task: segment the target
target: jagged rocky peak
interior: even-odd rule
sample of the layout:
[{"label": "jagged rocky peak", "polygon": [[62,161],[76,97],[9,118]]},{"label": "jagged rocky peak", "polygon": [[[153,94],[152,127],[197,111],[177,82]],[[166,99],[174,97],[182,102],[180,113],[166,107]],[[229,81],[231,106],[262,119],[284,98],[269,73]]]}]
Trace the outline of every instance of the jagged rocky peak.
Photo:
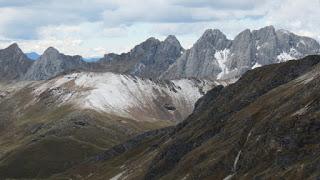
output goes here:
[{"label": "jagged rocky peak", "polygon": [[14,43],[10,45],[5,49],[16,50],[21,50],[18,45],[17,43]]},{"label": "jagged rocky peak", "polygon": [[31,66],[32,62],[31,60],[27,58],[27,57],[19,47],[17,43],[14,43],[4,49],[0,50],[0,81],[16,80],[20,80],[24,75],[29,67]]},{"label": "jagged rocky peak", "polygon": [[40,59],[42,59],[46,58],[48,60],[58,60],[59,58],[60,53],[57,49],[53,47],[50,47],[46,49],[40,57]]},{"label": "jagged rocky peak", "polygon": [[140,57],[141,53],[143,57],[144,56],[143,53],[146,53],[151,51],[155,51],[157,46],[160,44],[160,40],[157,39],[153,37],[148,38],[146,41],[145,41],[138,45],[133,48],[130,52],[133,56],[139,55]]},{"label": "jagged rocky peak", "polygon": [[168,42],[173,43],[179,42],[177,38],[175,37],[177,36],[172,35],[168,35],[164,41],[164,42]]},{"label": "jagged rocky peak", "polygon": [[215,29],[209,29],[207,30],[206,30],[199,40],[196,43],[196,45],[201,44],[202,48],[205,47],[213,47],[220,50],[224,49],[229,46],[230,43],[225,34],[220,31],[221,30]]},{"label": "jagged rocky peak", "polygon": [[224,37],[224,38],[226,37],[225,34],[218,29],[209,29],[205,30],[205,31],[200,39],[205,39],[215,37]]},{"label": "jagged rocky peak", "polygon": [[50,47],[46,49],[43,54],[45,55],[46,54],[59,54],[59,52],[56,48],[52,47]]},{"label": "jagged rocky peak", "polygon": [[156,45],[160,43],[160,39],[159,41],[158,39],[154,37],[151,37],[149,38],[145,41],[142,43],[140,44],[143,45]]},{"label": "jagged rocky peak", "polygon": [[9,53],[17,55],[22,55],[20,56],[24,55],[23,51],[21,50],[17,43],[14,43],[10,45],[6,48],[3,50]]},{"label": "jagged rocky peak", "polygon": [[170,35],[163,42],[153,37],[149,38],[145,41],[136,46],[128,53],[123,53],[119,55],[114,53],[105,55],[103,59],[98,62],[98,68],[102,68],[102,71],[108,71],[112,72],[129,74],[137,76],[155,79],[158,79],[163,72],[167,70],[170,65],[172,64],[180,57],[184,50],[181,45],[179,41],[174,36]]},{"label": "jagged rocky peak", "polygon": [[253,30],[253,33],[255,31],[260,32],[271,33],[275,33],[275,31],[276,31],[274,26],[272,25],[268,25],[270,26],[266,26],[257,30]]},{"label": "jagged rocky peak", "polygon": [[244,30],[237,35],[234,39],[235,40],[247,38],[251,38],[250,37],[252,34],[250,29],[246,29]]},{"label": "jagged rocky peak", "polygon": [[[255,30],[252,32],[256,41],[259,41],[258,44],[261,43],[259,44],[265,43],[265,45],[270,45],[271,42],[272,43],[275,45],[276,45],[277,37],[275,29],[273,26],[269,26],[262,28],[258,30]],[[277,47],[273,47],[271,48],[275,48]],[[267,44],[268,42],[269,44]]]},{"label": "jagged rocky peak", "polygon": [[177,36],[172,35],[168,35],[170,36],[167,36],[165,40],[160,44],[162,44],[162,48],[170,54],[174,54],[174,56],[178,56],[179,54],[180,52],[180,54],[184,52],[184,48],[181,45],[179,41],[176,37]]},{"label": "jagged rocky peak", "polygon": [[165,44],[169,44],[173,46],[178,47],[182,49],[183,49],[183,48],[180,43],[178,39],[177,40],[176,36],[172,35],[171,35],[167,36],[167,38],[163,41]]},{"label": "jagged rocky peak", "polygon": [[37,61],[33,63],[33,65],[29,68],[27,73],[26,74],[24,79],[29,80],[46,80],[58,75],[64,72],[67,72],[73,70],[78,70],[89,69],[90,67],[83,61],[81,56],[73,56],[65,55],[61,53],[56,49],[52,47],[48,47],[44,52]]},{"label": "jagged rocky peak", "polygon": [[281,30],[276,31],[276,29],[272,26],[267,26],[257,30],[252,30],[247,29],[238,34],[233,40],[228,40],[226,36],[219,30],[215,29],[208,29],[194,45],[191,49],[186,51],[170,68],[161,75],[162,78],[173,79],[184,77],[209,78],[214,78],[226,80],[237,79],[245,72],[251,69],[265,65],[282,62],[294,59],[298,59],[307,55],[318,54],[320,53],[320,46],[318,42],[311,38],[296,35],[290,32]]},{"label": "jagged rocky peak", "polygon": [[[280,29],[281,30],[277,30],[276,33],[281,47],[282,46],[288,52],[292,51],[296,50],[302,54],[319,54],[320,45],[319,44],[316,40],[308,37],[302,36],[297,35],[291,32],[286,30]],[[291,49],[292,48],[293,48],[295,49]],[[310,51],[311,49],[311,53]]]}]

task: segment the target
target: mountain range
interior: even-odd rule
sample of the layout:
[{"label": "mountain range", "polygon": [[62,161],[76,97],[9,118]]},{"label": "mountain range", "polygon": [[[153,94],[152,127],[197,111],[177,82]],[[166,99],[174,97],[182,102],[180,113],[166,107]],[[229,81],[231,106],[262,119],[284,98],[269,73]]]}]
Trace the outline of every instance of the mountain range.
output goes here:
[{"label": "mountain range", "polygon": [[[107,54],[99,60],[94,62],[87,62],[80,56],[68,56],[61,53],[53,47],[48,48],[35,62],[31,62],[23,53],[15,44],[3,50],[0,56],[0,64],[3,69],[1,72],[11,71],[10,64],[7,63],[8,57],[14,60],[9,63],[18,63],[23,70],[19,71],[20,75],[11,76],[8,78],[3,77],[2,80],[44,80],[52,78],[62,73],[74,70],[102,72],[110,72],[134,75],[140,77],[156,79],[204,78],[206,79],[234,81],[239,78],[242,74],[248,70],[265,65],[287,61],[288,60],[301,58],[307,55],[320,54],[320,46],[318,42],[311,38],[296,35],[286,30],[277,30],[272,26],[268,26],[257,30],[251,31],[247,29],[237,35],[233,40],[229,40],[220,30],[214,29],[206,30],[199,40],[189,49],[185,50],[181,45],[175,36],[170,35],[164,41],[160,41],[154,38],[150,38],[135,47],[128,53],[116,54],[113,53]],[[16,56],[24,57],[19,60]],[[11,50],[15,48],[20,50],[15,51]]]},{"label": "mountain range", "polygon": [[207,30],[191,49],[187,50],[166,72],[162,74],[161,78],[172,79],[186,77],[208,78],[227,79],[239,78],[244,72],[253,68],[265,65],[282,62],[293,59],[301,58],[307,55],[318,54],[320,53],[320,45],[316,40],[306,37],[299,36],[284,30],[277,30],[277,32],[273,26],[268,26],[261,29],[252,31],[247,29],[240,33],[232,40],[227,39],[225,35],[221,31],[216,29],[212,30]]},{"label": "mountain range", "polygon": [[31,60],[15,43],[0,51],[0,179],[109,179],[113,180],[128,179],[224,179],[320,179],[320,136],[319,107],[320,73],[320,45],[316,40],[303,36],[299,36],[285,30],[276,30],[272,25],[257,30],[245,30],[231,40],[219,30],[215,29],[206,30],[199,40],[189,49],[184,49],[175,36],[170,35],[162,41],[151,38],[134,47],[130,52],[119,54],[111,53],[94,62],[88,62],[79,55],[72,56],[63,54],[53,47],[49,47],[37,60]]}]

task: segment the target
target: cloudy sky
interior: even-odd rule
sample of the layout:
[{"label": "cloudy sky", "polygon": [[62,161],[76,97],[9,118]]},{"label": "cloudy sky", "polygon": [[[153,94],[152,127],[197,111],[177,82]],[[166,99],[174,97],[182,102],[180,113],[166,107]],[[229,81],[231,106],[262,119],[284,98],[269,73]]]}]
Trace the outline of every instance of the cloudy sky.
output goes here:
[{"label": "cloudy sky", "polygon": [[269,25],[273,25],[278,29],[286,29],[301,35],[310,36],[320,41],[320,0],[203,0],[0,0],[0,48],[3,48],[16,41],[25,52],[33,51],[41,53],[49,46],[54,46],[62,52],[68,54],[78,54],[88,57],[101,56],[106,53],[113,52],[125,52],[129,50],[135,45],[152,36],[162,40],[169,34],[175,34],[185,48],[189,48],[201,35],[207,28],[217,28],[221,30],[231,39],[238,33],[246,28],[257,29]]}]

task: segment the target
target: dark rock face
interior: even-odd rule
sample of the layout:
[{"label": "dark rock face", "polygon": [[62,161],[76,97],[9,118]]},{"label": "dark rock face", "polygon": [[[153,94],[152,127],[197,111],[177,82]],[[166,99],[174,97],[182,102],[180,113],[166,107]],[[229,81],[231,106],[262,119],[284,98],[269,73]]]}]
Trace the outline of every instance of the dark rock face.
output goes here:
[{"label": "dark rock face", "polygon": [[83,61],[81,56],[70,56],[59,53],[59,51],[52,47],[49,47],[40,57],[37,61],[35,61],[31,67],[28,70],[24,78],[26,80],[45,80],[53,77],[67,71],[76,70],[87,69],[87,63]]},{"label": "dark rock face", "polygon": [[18,46],[17,44],[13,44],[11,45],[5,49],[0,50],[0,81],[14,80],[18,80],[22,79],[25,74],[26,73],[28,68],[32,65],[32,61],[26,57],[26,56]]},{"label": "dark rock face", "polygon": [[134,48],[128,53],[124,53],[119,55],[111,53],[112,54],[106,54],[105,57],[96,63],[94,64],[98,67],[93,67],[93,69],[104,71],[109,71],[119,73],[123,73],[149,78],[159,78],[160,74],[166,70],[167,70],[169,66],[175,62],[177,58],[181,56],[181,55],[184,50],[181,46],[178,40],[174,36],[170,35],[164,41],[160,41],[154,38],[150,38],[144,42]]},{"label": "dark rock face", "polygon": [[316,40],[306,37],[296,35],[290,32],[283,30],[277,30],[277,32],[273,26],[268,26],[257,30],[251,31],[247,29],[242,32],[235,37],[234,40],[228,40],[224,34],[218,30],[207,30],[204,34],[194,45],[191,49],[186,51],[168,70],[161,75],[162,78],[167,79],[175,79],[185,77],[207,78],[218,79],[229,79],[238,78],[246,71],[260,66],[287,61],[288,60],[301,58],[307,55],[320,54],[320,45]]}]

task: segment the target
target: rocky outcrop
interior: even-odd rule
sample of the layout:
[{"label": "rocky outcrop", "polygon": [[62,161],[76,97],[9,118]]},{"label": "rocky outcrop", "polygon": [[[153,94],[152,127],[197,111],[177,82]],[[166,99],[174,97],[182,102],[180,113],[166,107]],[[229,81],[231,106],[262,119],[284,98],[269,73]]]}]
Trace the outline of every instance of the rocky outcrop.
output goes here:
[{"label": "rocky outcrop", "polygon": [[154,38],[150,38],[135,47],[128,53],[124,53],[119,55],[113,53],[104,55],[106,56],[95,64],[98,67],[92,68],[96,70],[105,71],[129,74],[141,77],[152,78],[159,78],[160,74],[166,70],[167,70],[169,66],[175,62],[178,57],[180,57],[184,50],[175,36],[169,35],[164,41],[160,41]]},{"label": "rocky outcrop", "polygon": [[204,34],[194,45],[191,49],[186,51],[168,70],[161,75],[162,78],[167,79],[173,79],[185,77],[209,78],[218,79],[238,79],[242,74],[248,70],[265,65],[282,62],[293,59],[298,59],[307,55],[320,54],[320,45],[316,40],[306,37],[296,35],[290,32],[283,30],[277,30],[277,32],[273,26],[268,26],[258,30],[250,31],[249,29],[245,30],[236,36],[232,41],[227,39],[223,33],[218,30],[207,30]]},{"label": "rocky outcrop", "polygon": [[46,80],[58,75],[64,72],[75,70],[79,70],[88,69],[88,67],[87,63],[83,61],[81,56],[71,56],[65,55],[61,53],[53,47],[49,47],[40,57],[39,59],[35,61],[31,67],[28,70],[24,78],[26,80]]},{"label": "rocky outcrop", "polygon": [[29,59],[27,57],[18,46],[16,43],[15,43],[4,49],[0,50],[0,81],[17,80],[18,80],[22,79],[27,71],[28,68],[32,65],[32,61]]}]

